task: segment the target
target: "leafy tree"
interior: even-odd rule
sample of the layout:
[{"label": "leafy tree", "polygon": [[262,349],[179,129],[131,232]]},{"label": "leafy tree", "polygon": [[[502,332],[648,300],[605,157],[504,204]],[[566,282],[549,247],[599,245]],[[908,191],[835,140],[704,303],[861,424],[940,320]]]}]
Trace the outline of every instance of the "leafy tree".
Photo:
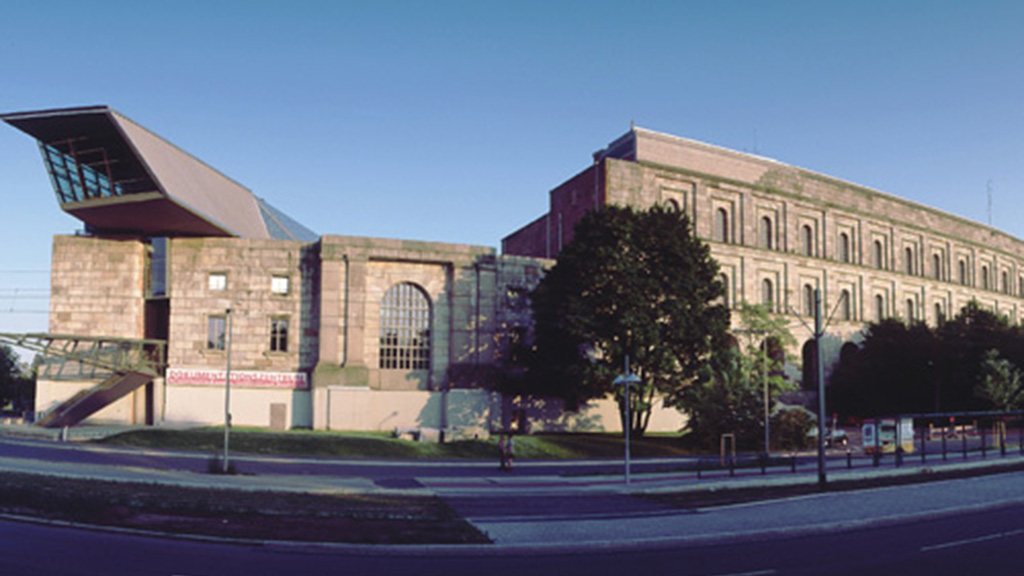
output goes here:
[{"label": "leafy tree", "polygon": [[939,328],[937,334],[942,350],[938,363],[936,411],[978,410],[987,408],[984,401],[974,393],[975,384],[982,378],[982,368],[987,352],[994,350],[1018,367],[1024,365],[1024,334],[1004,317],[982,308],[976,301],[970,301],[957,316]]},{"label": "leafy tree", "polygon": [[1022,380],[1021,371],[1009,361],[1000,357],[998,351],[990,350],[985,353],[981,366],[981,377],[975,388],[975,395],[990,404],[993,409],[1001,411],[1008,411],[1018,409],[1024,402],[1024,389],[1022,389]]},{"label": "leafy tree", "polygon": [[622,372],[628,354],[631,369],[644,383],[636,388],[628,425],[639,434],[646,429],[655,393],[663,394],[671,405],[679,406],[683,389],[713,349],[725,345],[729,313],[720,302],[724,288],[717,279],[718,265],[711,259],[708,247],[695,237],[684,213],[656,207],[648,211],[635,211],[629,207],[610,206],[588,213],[577,223],[572,241],[562,249],[557,262],[531,295],[535,325],[535,341],[526,376],[515,392],[563,397],[571,408],[611,393],[613,379]]},{"label": "leafy tree", "polygon": [[831,410],[847,415],[865,417],[897,413],[927,412],[933,409],[936,384],[936,363],[939,359],[935,334],[923,323],[906,324],[897,319],[887,319],[870,325],[860,349],[853,359],[840,363],[835,372],[826,400],[831,403]]},{"label": "leafy tree", "polygon": [[770,396],[773,400],[780,392],[794,389],[795,385],[786,378],[784,370],[786,359],[785,350],[796,346],[797,342],[788,327],[788,323],[784,317],[772,313],[767,305],[758,305],[741,302],[735,307],[739,318],[739,328],[735,331],[744,347],[745,367],[750,380],[763,387],[766,377]]},{"label": "leafy tree", "polygon": [[695,381],[681,391],[683,411],[688,415],[688,428],[700,447],[708,449],[717,449],[722,434],[733,434],[738,448],[753,449],[759,446],[763,433],[763,412],[761,386],[750,381],[743,366],[745,357],[732,347],[716,351],[709,362],[701,368]]},{"label": "leafy tree", "polygon": [[989,409],[991,403],[977,393],[977,384],[985,378],[987,355],[993,350],[1012,366],[1024,366],[1024,331],[1010,324],[1006,318],[984,309],[972,300],[956,317],[933,330],[922,323],[905,324],[897,319],[890,319],[870,325],[862,343],[854,354],[844,354],[834,374],[828,398],[832,410],[851,416],[873,416],[903,412],[947,412]]},{"label": "leafy tree", "polygon": [[34,385],[33,378],[23,369],[14,350],[8,345],[0,344],[0,410],[25,410],[30,408],[34,395]]}]

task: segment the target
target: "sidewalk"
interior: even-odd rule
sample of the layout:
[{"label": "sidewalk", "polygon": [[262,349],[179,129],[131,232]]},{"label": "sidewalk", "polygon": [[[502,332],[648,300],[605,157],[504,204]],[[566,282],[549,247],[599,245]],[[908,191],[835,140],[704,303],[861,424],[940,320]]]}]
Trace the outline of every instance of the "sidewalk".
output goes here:
[{"label": "sidewalk", "polygon": [[[383,488],[377,480],[357,474],[334,475],[290,473],[228,476],[137,466],[74,462],[55,462],[32,458],[3,456],[0,460],[1,470],[89,479],[240,490],[322,493],[381,493],[434,494],[445,500],[500,547],[549,549],[556,548],[657,546],[817,532],[899,522],[960,511],[1024,503],[1020,472],[864,490],[828,492],[784,499],[709,508],[679,509],[650,497],[657,494],[817,483],[817,469],[812,467],[794,473],[748,474],[698,479],[694,473],[634,473],[628,486],[621,475],[561,475],[534,473],[529,462],[517,464],[516,474],[503,474],[494,467],[476,462],[430,466],[418,461],[403,464],[420,470],[406,488]],[[829,481],[915,474],[928,470],[967,470],[981,468],[1003,468],[1024,463],[1024,457],[1013,455],[985,460],[908,462],[901,468],[830,469]],[[237,461],[302,463],[303,459],[238,455]],[[451,466],[463,466],[468,475],[456,477],[435,472]],[[143,454],[129,449],[91,448],[95,453]],[[404,462],[387,461],[398,471]],[[67,450],[83,450],[76,446],[66,446]]]}]

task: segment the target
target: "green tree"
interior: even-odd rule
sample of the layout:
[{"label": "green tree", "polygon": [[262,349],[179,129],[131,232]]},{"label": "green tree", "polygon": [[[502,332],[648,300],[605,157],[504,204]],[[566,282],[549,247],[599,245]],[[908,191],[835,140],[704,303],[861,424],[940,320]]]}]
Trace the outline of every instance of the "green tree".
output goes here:
[{"label": "green tree", "polygon": [[30,409],[34,396],[34,379],[20,363],[16,352],[8,345],[0,344],[0,410],[11,410],[18,411]]},{"label": "green tree", "polygon": [[1018,409],[1024,402],[1024,389],[1022,389],[1022,380],[1021,371],[1008,360],[1000,357],[998,351],[990,350],[985,353],[980,368],[981,376],[975,388],[975,395],[990,404],[993,409],[1001,411],[1008,411]]},{"label": "green tree", "polygon": [[739,327],[734,332],[744,347],[745,367],[750,379],[763,388],[766,378],[772,402],[780,392],[795,389],[795,384],[786,379],[784,370],[786,361],[785,350],[797,346],[797,341],[790,331],[785,317],[771,313],[767,305],[758,305],[741,302],[735,307],[739,318]]},{"label": "green tree", "polygon": [[761,389],[759,385],[751,382],[743,366],[745,358],[736,348],[728,347],[716,351],[710,360],[700,369],[694,382],[681,391],[683,411],[688,415],[688,429],[701,447],[708,449],[718,448],[722,434],[733,434],[738,448],[753,449],[759,446],[763,432],[763,410]]},{"label": "green tree", "polygon": [[526,376],[516,391],[564,398],[570,408],[612,393],[613,379],[622,372],[628,354],[631,369],[644,383],[636,387],[628,426],[641,435],[646,428],[656,392],[665,396],[670,405],[679,405],[682,391],[712,350],[725,344],[729,313],[720,301],[724,288],[717,278],[718,268],[705,244],[695,237],[684,213],[656,207],[648,211],[636,211],[628,207],[609,206],[586,214],[575,227],[573,240],[562,249],[557,262],[538,285],[531,298],[535,324],[534,347]]}]

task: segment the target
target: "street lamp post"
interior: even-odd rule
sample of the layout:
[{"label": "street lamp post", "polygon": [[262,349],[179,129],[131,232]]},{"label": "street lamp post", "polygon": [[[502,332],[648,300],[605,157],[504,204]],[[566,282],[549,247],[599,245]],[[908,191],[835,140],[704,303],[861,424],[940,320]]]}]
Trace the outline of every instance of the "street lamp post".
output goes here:
[{"label": "street lamp post", "polygon": [[225,422],[222,467],[222,472],[226,474],[229,472],[229,437],[231,424],[230,401],[231,356],[232,336],[232,311],[229,307],[226,311],[227,327],[226,350],[225,398]]},{"label": "street lamp post", "polygon": [[631,423],[630,400],[631,393],[630,388],[630,384],[642,382],[637,375],[630,373],[629,362],[629,356],[626,354],[625,361],[625,372],[614,379],[613,384],[618,385],[623,385],[625,397],[624,414],[623,420],[625,437],[624,470],[624,481],[626,485],[630,484],[630,435]]}]

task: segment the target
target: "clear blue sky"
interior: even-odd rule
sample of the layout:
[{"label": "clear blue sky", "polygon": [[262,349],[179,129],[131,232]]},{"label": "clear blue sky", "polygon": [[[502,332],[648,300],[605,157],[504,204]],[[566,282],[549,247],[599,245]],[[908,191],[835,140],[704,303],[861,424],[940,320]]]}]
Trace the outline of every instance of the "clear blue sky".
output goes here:
[{"label": "clear blue sky", "polygon": [[[1017,213],[1024,192],[1024,2],[825,2],[713,1],[688,2],[518,1],[45,2],[5,1],[0,28],[0,112],[105,103],[217,168],[319,233],[407,238],[498,246],[500,238],[546,211],[547,191],[589,164],[590,154],[626,131],[632,119],[639,126],[763,155],[914,200],[984,223],[988,221],[986,186],[991,182],[993,226],[1024,238],[1024,220]],[[32,138],[4,124],[0,128],[0,193],[4,210],[0,239],[0,331],[44,331],[47,315],[20,311],[45,310],[48,277],[51,236],[76,231],[78,222],[60,212]]]}]

